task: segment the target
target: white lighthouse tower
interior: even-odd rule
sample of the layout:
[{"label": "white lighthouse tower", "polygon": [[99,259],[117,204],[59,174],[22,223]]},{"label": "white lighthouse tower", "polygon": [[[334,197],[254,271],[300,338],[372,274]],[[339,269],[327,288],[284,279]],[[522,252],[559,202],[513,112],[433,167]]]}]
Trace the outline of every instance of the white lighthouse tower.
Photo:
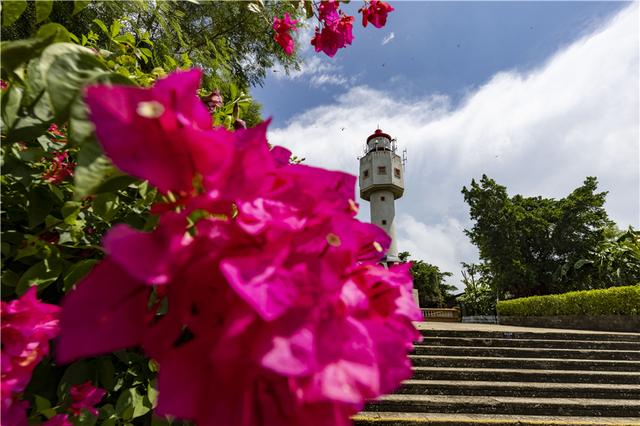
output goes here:
[{"label": "white lighthouse tower", "polygon": [[374,133],[367,138],[364,156],[360,158],[360,168],[359,181],[361,198],[370,202],[371,223],[375,224],[383,228],[391,236],[392,241],[385,260],[388,263],[399,262],[396,240],[395,220],[395,200],[403,195],[404,189],[404,159],[397,154],[397,147],[395,139],[378,128]]}]

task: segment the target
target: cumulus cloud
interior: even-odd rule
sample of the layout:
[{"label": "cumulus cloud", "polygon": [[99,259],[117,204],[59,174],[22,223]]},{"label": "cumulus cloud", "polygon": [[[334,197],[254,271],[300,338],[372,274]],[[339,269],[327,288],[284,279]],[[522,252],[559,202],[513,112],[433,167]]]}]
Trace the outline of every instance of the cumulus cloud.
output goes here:
[{"label": "cumulus cloud", "polygon": [[[270,130],[270,141],[287,147],[310,164],[357,173],[357,156],[362,154],[365,138],[378,126],[397,138],[400,147],[408,149],[405,196],[396,203],[399,248],[452,272],[459,272],[459,262],[477,260],[477,254],[461,230],[469,226],[468,211],[460,193],[461,187],[485,173],[507,187],[511,194],[563,197],[580,184],[587,175],[597,176],[602,190],[609,191],[606,208],[612,218],[622,227],[640,224],[639,46],[638,5],[632,4],[595,32],[563,48],[537,68],[526,72],[507,71],[499,73],[473,92],[458,106],[454,107],[447,96],[435,95],[417,99],[405,98],[364,86],[353,87],[337,97],[334,102],[299,113],[283,127]],[[368,220],[368,203],[363,202],[362,219]]]},{"label": "cumulus cloud", "polygon": [[381,45],[385,45],[387,44],[395,38],[395,35],[393,31],[383,38]]},{"label": "cumulus cloud", "polygon": [[352,84],[356,80],[357,76],[348,76],[344,75],[340,66],[321,56],[315,54],[305,58],[299,70],[291,71],[287,74],[281,66],[275,67],[275,78],[279,80],[298,80],[303,79],[308,81],[310,86],[316,88],[328,85],[333,86],[340,86],[345,87]]}]

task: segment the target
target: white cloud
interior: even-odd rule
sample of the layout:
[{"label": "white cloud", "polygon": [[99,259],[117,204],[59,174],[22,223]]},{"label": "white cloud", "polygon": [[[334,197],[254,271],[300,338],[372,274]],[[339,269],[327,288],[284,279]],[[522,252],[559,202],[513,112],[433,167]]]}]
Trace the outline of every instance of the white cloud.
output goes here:
[{"label": "white cloud", "polygon": [[345,77],[339,74],[334,74],[325,73],[321,74],[317,74],[312,76],[310,80],[310,85],[313,87],[320,87],[327,84],[331,85],[346,86],[349,80]]},{"label": "white cloud", "polygon": [[[361,154],[365,139],[377,126],[396,137],[400,146],[408,149],[405,196],[397,201],[399,248],[455,273],[460,261],[474,261],[477,255],[469,246],[461,230],[469,226],[468,211],[460,193],[462,186],[485,173],[507,187],[510,193],[562,197],[581,184],[586,175],[599,177],[600,189],[609,191],[606,209],[619,226],[640,225],[639,45],[638,4],[632,4],[600,29],[564,48],[537,69],[527,72],[501,72],[470,94],[460,106],[453,110],[447,96],[435,95],[417,99],[401,99],[394,94],[361,86],[352,88],[337,97],[334,102],[300,113],[284,127],[270,131],[270,142],[286,146],[310,164],[357,173],[357,156]],[[368,220],[367,202],[363,202],[362,220]],[[324,70],[315,75],[332,74]]]},{"label": "white cloud", "polygon": [[295,80],[304,79],[308,81],[311,87],[320,87],[324,85],[329,85],[346,87],[351,84],[356,80],[357,76],[345,76],[341,71],[341,67],[335,64],[329,59],[319,55],[314,54],[305,58],[301,66],[300,70],[291,71],[287,74],[281,66],[274,67],[275,77],[280,80]]},{"label": "white cloud", "polygon": [[381,45],[385,45],[387,44],[395,38],[395,35],[393,31],[383,38]]}]

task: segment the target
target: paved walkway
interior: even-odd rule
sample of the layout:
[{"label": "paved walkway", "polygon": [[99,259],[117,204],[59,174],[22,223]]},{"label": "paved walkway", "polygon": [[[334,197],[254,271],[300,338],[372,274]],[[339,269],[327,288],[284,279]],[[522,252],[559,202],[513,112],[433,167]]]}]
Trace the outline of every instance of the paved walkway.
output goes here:
[{"label": "paved walkway", "polygon": [[422,322],[416,323],[416,327],[420,330],[439,330],[493,332],[538,332],[561,333],[565,333],[569,332],[579,334],[600,334],[633,335],[640,336],[640,333],[609,332],[605,331],[574,330],[551,328],[546,328],[524,327],[507,325],[491,324],[477,324],[469,323],[447,322]]}]

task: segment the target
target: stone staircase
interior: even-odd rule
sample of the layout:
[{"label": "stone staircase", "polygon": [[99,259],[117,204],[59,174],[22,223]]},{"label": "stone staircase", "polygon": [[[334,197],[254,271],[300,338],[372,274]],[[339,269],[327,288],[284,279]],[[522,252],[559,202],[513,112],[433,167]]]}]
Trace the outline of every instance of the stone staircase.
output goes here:
[{"label": "stone staircase", "polygon": [[364,411],[355,417],[355,425],[399,426],[426,425],[640,425],[640,333],[610,333],[575,331],[492,331],[464,330],[452,325],[452,329],[423,330],[424,342],[417,344],[411,356],[415,374],[394,394],[368,404]]}]

